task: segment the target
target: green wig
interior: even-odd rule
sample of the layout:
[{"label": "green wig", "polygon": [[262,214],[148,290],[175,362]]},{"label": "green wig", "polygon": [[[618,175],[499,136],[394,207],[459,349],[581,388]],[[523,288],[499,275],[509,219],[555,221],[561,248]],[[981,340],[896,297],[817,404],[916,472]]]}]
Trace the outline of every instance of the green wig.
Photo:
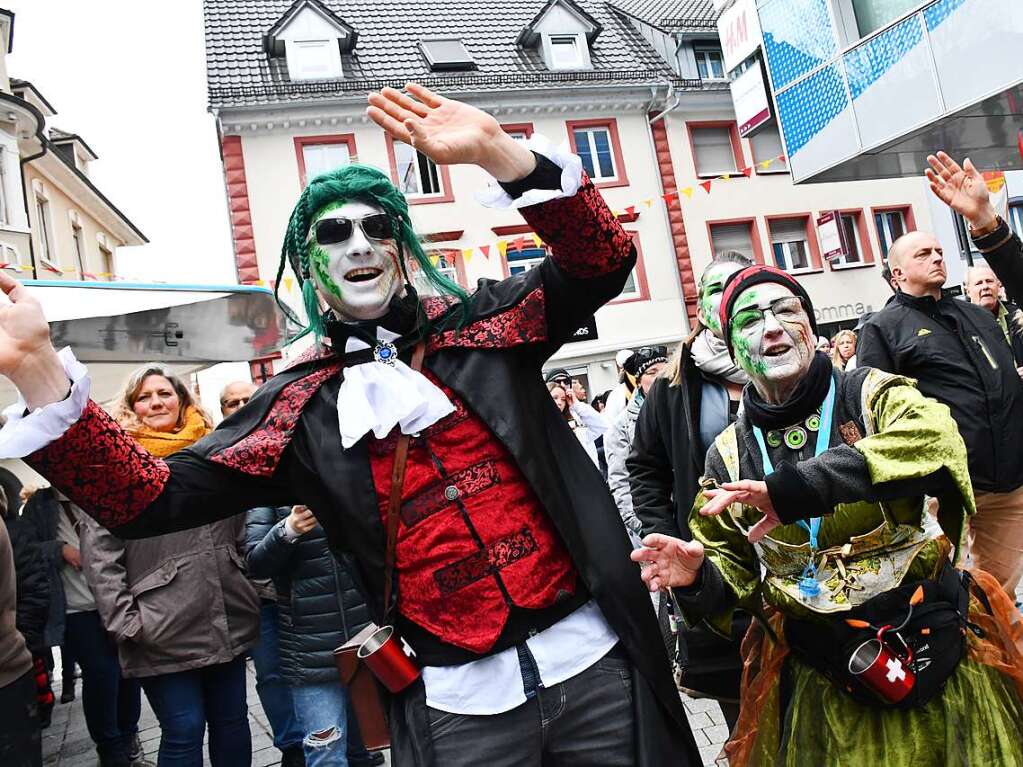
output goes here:
[{"label": "green wig", "polygon": [[451,296],[461,303],[463,310],[463,323],[468,311],[468,295],[465,290],[439,272],[424,251],[411,226],[407,201],[385,174],[376,168],[359,164],[352,164],[315,176],[301,194],[291,214],[284,239],[275,288],[275,296],[279,305],[296,324],[302,325],[279,297],[278,291],[286,264],[290,264],[301,288],[308,324],[299,336],[312,332],[318,337],[324,335],[324,313],[320,308],[312,275],[317,266],[315,255],[318,246],[309,236],[313,222],[326,211],[354,200],[377,205],[390,217],[405,277],[408,281],[405,253],[412,254],[425,278],[441,295]]}]

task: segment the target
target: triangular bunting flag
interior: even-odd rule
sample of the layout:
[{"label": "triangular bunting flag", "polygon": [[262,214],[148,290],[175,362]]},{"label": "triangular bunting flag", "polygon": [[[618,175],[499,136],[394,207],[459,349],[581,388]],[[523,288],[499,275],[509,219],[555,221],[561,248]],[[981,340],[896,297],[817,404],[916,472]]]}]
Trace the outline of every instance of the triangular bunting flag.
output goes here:
[{"label": "triangular bunting flag", "polygon": [[466,264],[470,263],[473,255],[473,248],[467,248],[462,250],[463,259]]},{"label": "triangular bunting flag", "polygon": [[711,190],[712,180],[708,180],[700,183],[699,185],[709,194]]},{"label": "triangular bunting flag", "polygon": [[286,291],[290,293],[292,290],[294,282],[294,278],[286,275],[283,279],[283,284]]},{"label": "triangular bunting flag", "polygon": [[724,175],[720,176],[720,180],[726,180],[724,181],[730,180],[731,176],[730,174],[722,174]]},{"label": "triangular bunting flag", "polygon": [[508,242],[501,240],[497,242],[497,246],[498,250],[502,257],[506,257],[508,246]]},{"label": "triangular bunting flag", "polygon": [[255,285],[260,287],[264,287],[266,284],[264,280],[262,279],[258,279],[255,281]]},{"label": "triangular bunting flag", "polygon": [[437,255],[430,255],[429,258],[431,263],[435,268],[439,266],[440,257]]},{"label": "triangular bunting flag", "polygon": [[741,173],[747,178],[751,177],[752,171],[752,166],[750,166],[742,169],[741,168]]},{"label": "triangular bunting flag", "polygon": [[786,155],[782,154],[783,155],[779,155],[776,159],[781,162],[787,162],[787,159]]},{"label": "triangular bunting flag", "polygon": [[648,208],[652,207],[653,199],[647,199],[642,201],[644,205]]},{"label": "triangular bunting flag", "polygon": [[542,238],[537,234],[533,232],[532,237],[534,243],[537,248],[542,248],[544,244]]},{"label": "triangular bunting flag", "polygon": [[489,255],[491,246],[489,245],[481,245],[480,250],[484,257],[489,260]]},{"label": "triangular bunting flag", "polygon": [[773,161],[771,160],[765,160],[758,163],[759,167],[764,170],[768,169],[770,165]]},{"label": "triangular bunting flag", "polygon": [[635,216],[636,212],[636,207],[634,206],[629,206],[625,209],[625,213],[627,213],[630,217]]},{"label": "triangular bunting flag", "polygon": [[686,187],[681,190],[682,194],[684,194],[688,199],[692,199],[692,197],[694,190],[692,187]]},{"label": "triangular bunting flag", "polygon": [[670,207],[674,204],[677,198],[677,194],[673,193],[668,193],[662,196],[666,204]]}]

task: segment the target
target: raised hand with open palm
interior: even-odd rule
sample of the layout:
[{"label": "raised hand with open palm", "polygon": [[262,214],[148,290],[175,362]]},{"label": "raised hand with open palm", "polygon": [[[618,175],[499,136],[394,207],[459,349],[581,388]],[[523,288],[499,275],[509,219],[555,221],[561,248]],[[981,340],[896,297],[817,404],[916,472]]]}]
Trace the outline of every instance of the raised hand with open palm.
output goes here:
[{"label": "raised hand with open palm", "polygon": [[508,136],[492,116],[467,104],[443,97],[418,84],[409,83],[403,92],[389,87],[369,94],[367,115],[395,139],[409,144],[438,164],[476,164],[500,181],[513,181],[527,176],[535,166],[535,159],[531,152]]},{"label": "raised hand with open palm", "polygon": [[69,382],[50,339],[49,328],[39,303],[19,281],[0,271],[0,288],[9,300],[0,305],[0,374],[9,378],[21,392],[29,407],[33,409],[62,399],[68,391]]},{"label": "raised hand with open palm", "polygon": [[988,189],[982,176],[968,157],[961,166],[945,152],[940,151],[935,155],[929,155],[927,159],[930,166],[925,172],[933,193],[953,210],[966,218],[975,230],[981,230],[991,227],[995,222],[997,215],[991,203]]}]

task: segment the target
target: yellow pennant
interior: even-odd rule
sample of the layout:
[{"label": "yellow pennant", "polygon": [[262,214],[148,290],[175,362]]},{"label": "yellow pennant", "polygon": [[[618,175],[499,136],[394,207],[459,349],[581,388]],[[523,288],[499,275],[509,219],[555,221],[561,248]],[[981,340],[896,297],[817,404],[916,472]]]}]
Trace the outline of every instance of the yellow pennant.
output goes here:
[{"label": "yellow pennant", "polygon": [[730,174],[723,174],[720,178],[722,179],[720,180],[730,180]]},{"label": "yellow pennant", "polygon": [[536,247],[539,248],[543,247],[543,242],[539,235],[533,233],[531,236]]},{"label": "yellow pennant", "polygon": [[653,200],[651,199],[647,199],[642,201],[645,206],[649,208],[652,206]]},{"label": "yellow pennant", "polygon": [[263,279],[257,279],[255,282],[256,285],[260,287],[264,287],[266,283]]},{"label": "yellow pennant", "polygon": [[466,264],[470,263],[473,255],[474,249],[472,248],[467,248],[462,250],[463,259]]},{"label": "yellow pennant", "polygon": [[503,240],[499,240],[497,243],[498,250],[502,257],[505,257],[508,247],[508,243]]},{"label": "yellow pennant", "polygon": [[757,164],[760,168],[765,170],[768,169],[772,162],[772,160],[768,159],[770,160],[764,160]]},{"label": "yellow pennant", "polygon": [[685,195],[687,199],[691,199],[693,195],[694,191],[693,187],[686,187],[681,190],[681,193]]},{"label": "yellow pennant", "polygon": [[430,255],[429,257],[431,262],[434,267],[438,267],[440,259],[440,257],[436,255]]},{"label": "yellow pennant", "polygon": [[285,287],[286,292],[291,292],[294,284],[294,278],[286,275],[283,279],[283,283]]}]

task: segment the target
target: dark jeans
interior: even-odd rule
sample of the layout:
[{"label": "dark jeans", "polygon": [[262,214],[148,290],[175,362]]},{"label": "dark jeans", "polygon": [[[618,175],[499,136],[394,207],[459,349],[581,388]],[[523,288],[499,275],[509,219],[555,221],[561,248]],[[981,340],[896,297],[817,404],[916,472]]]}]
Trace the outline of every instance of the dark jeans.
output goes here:
[{"label": "dark jeans", "polygon": [[525,764],[541,767],[631,767],[635,764],[632,698],[632,667],[628,660],[608,655],[578,675],[560,684],[537,690],[537,695],[515,709],[496,715],[478,716],[454,714],[428,708],[427,712],[438,765],[446,767],[518,767]]},{"label": "dark jeans", "polygon": [[251,764],[251,739],[246,702],[245,656],[241,655],[233,661],[197,669],[143,678],[142,685],[161,727],[161,742],[158,759],[159,767],[202,767],[202,746],[205,729],[209,726],[209,757],[213,767],[246,767]]},{"label": "dark jeans", "polygon": [[282,751],[292,747],[302,748],[303,733],[297,722],[290,688],[282,678],[280,671],[279,609],[275,602],[263,602],[260,613],[260,641],[249,651],[254,663],[257,681],[256,689],[273,733],[275,747]]},{"label": "dark jeans", "polygon": [[37,691],[34,672],[30,671],[5,687],[0,688],[0,764],[4,767],[38,767],[42,766],[41,732],[37,714]]},{"label": "dark jeans", "polygon": [[[67,613],[64,646],[82,669],[82,702],[87,728],[102,761],[114,765],[128,765],[133,736],[137,733],[141,707],[141,688],[138,680],[122,678],[115,644],[107,634],[97,611]],[[73,679],[65,677],[63,685],[74,685]]]}]

